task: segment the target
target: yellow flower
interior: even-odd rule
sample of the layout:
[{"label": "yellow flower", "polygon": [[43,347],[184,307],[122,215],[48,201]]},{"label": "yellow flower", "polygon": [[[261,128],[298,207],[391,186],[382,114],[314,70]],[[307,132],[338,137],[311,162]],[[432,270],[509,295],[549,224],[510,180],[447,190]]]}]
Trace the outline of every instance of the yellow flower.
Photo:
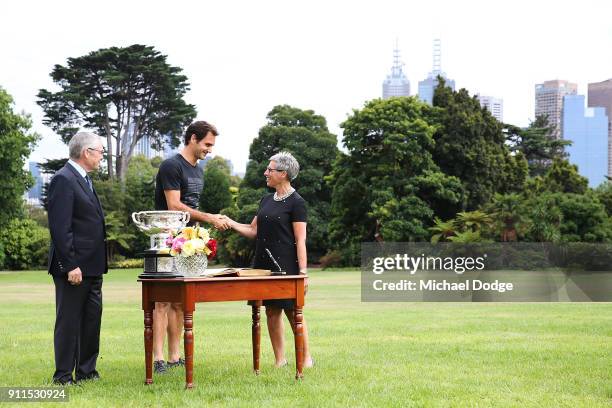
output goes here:
[{"label": "yellow flower", "polygon": [[194,242],[190,240],[190,241],[185,242],[182,247],[182,256],[188,257],[194,255],[195,253],[195,249],[193,243]]},{"label": "yellow flower", "polygon": [[201,253],[203,252],[205,247],[206,247],[206,242],[201,239],[194,239],[188,242],[190,242],[190,243],[193,247],[196,253]]},{"label": "yellow flower", "polygon": [[187,227],[182,230],[182,235],[188,240],[196,238],[196,232],[194,228],[192,227]]},{"label": "yellow flower", "polygon": [[198,228],[198,234],[197,232],[198,237],[204,241],[204,243],[207,243],[210,239],[210,235],[208,230],[204,228]]}]

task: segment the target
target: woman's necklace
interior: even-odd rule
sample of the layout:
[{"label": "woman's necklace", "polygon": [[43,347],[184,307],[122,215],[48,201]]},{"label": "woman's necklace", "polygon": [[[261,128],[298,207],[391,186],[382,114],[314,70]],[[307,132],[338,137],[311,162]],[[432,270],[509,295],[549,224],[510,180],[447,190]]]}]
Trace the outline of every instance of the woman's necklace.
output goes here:
[{"label": "woman's necklace", "polygon": [[294,188],[290,188],[286,193],[280,196],[279,197],[278,192],[275,192],[273,197],[274,201],[281,201],[285,199],[291,195],[295,190]]}]

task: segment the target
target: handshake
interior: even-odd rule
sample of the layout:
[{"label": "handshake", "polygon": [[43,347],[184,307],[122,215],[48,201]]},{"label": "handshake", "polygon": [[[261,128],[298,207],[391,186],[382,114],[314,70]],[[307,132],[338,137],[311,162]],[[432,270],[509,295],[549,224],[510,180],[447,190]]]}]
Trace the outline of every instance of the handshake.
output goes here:
[{"label": "handshake", "polygon": [[224,231],[228,229],[231,229],[235,223],[235,221],[228,217],[224,215],[218,214],[212,214],[209,222],[218,230]]}]

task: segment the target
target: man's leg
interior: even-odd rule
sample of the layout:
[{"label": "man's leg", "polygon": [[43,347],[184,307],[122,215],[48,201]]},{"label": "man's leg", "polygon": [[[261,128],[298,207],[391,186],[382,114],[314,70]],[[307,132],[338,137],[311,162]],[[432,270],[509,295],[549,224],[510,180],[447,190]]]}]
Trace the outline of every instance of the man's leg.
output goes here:
[{"label": "man's leg", "polygon": [[81,325],[80,336],[80,347],[78,363],[76,373],[76,380],[97,378],[96,364],[99,351],[99,345],[101,321],[102,309],[102,277],[84,278],[82,284],[88,285]]},{"label": "man's leg", "polygon": [[183,331],[183,312],[181,303],[172,303],[168,315],[168,353],[169,357],[168,359],[169,363],[174,363],[178,362],[180,358],[181,338]]},{"label": "man's leg", "polygon": [[53,380],[59,382],[66,382],[72,380],[72,373],[75,367],[78,356],[78,346],[83,305],[87,292],[83,283],[80,285],[71,285],[67,280],[66,276],[53,277],[55,287],[56,303],[56,317],[54,335],[55,372],[53,376]]},{"label": "man's leg", "polygon": [[163,350],[165,337],[168,326],[168,314],[170,307],[170,303],[164,302],[156,302],[154,311],[153,312],[153,361],[164,361],[164,355]]},{"label": "man's leg", "polygon": [[284,327],[282,319],[282,309],[270,306],[266,306],[267,326],[272,345],[275,358],[275,366],[280,367],[286,365],[284,339]]}]

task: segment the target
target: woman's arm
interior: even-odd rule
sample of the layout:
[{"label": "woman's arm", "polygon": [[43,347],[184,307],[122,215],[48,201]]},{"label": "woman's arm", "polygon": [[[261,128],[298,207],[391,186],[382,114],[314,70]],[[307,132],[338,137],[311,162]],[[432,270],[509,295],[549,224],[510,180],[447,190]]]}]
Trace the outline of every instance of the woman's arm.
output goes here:
[{"label": "woman's arm", "polygon": [[250,239],[255,239],[257,234],[257,216],[255,216],[250,224],[241,224],[229,218],[229,223],[230,227],[240,234]]},{"label": "woman's arm", "polygon": [[307,273],[307,261],[306,238],[306,222],[294,222],[292,223],[294,235],[297,248],[297,256],[299,268],[300,273]]}]

